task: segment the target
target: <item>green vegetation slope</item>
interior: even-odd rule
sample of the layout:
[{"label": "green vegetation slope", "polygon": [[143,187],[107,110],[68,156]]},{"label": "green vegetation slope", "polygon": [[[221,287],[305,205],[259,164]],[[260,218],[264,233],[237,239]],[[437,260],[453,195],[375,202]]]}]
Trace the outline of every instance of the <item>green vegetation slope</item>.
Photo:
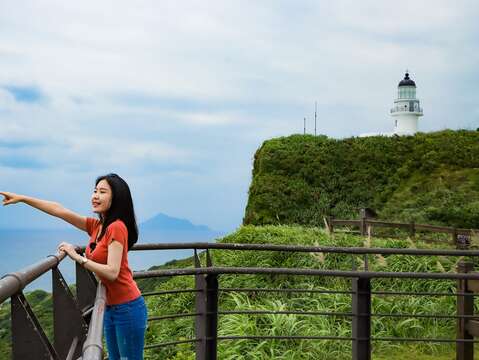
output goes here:
[{"label": "green vegetation slope", "polygon": [[323,216],[346,218],[357,217],[358,208],[370,207],[378,211],[380,217],[390,220],[399,220],[464,227],[479,227],[479,131],[449,131],[433,133],[419,133],[414,136],[407,136],[351,138],[339,140],[324,136],[294,135],[266,141],[255,153],[253,175],[243,224],[263,225],[268,224],[300,224],[317,226],[321,224]]},{"label": "green vegetation slope", "polygon": [[[219,336],[229,336],[260,335],[351,336],[351,318],[338,316],[269,315],[228,314],[219,317]],[[372,244],[364,244],[364,237],[336,233],[333,239],[319,228],[295,226],[244,226],[236,232],[219,241],[229,243],[259,243],[337,246],[368,246],[392,248],[407,248],[412,246],[430,248],[428,244],[408,239],[372,239]],[[219,341],[219,358],[230,360],[275,359],[332,359],[339,360],[351,358],[351,341],[259,340]],[[289,310],[346,313],[351,312],[351,295],[339,294],[328,295],[305,293],[282,295],[258,292],[223,292],[220,296],[220,310]],[[353,263],[360,269],[364,266],[364,258],[338,254],[323,254],[246,251],[236,252],[213,250],[211,255],[215,266],[274,267],[292,267],[318,269],[335,269],[350,270]],[[351,290],[350,280],[324,277],[242,275],[220,275],[220,288],[295,288],[341,290]],[[375,337],[422,337],[455,338],[455,319],[421,319],[373,317],[372,330]],[[410,296],[373,296],[373,313],[455,314],[455,297],[449,296],[428,297]],[[369,269],[375,271],[412,271],[443,272],[454,271],[458,258],[391,256],[369,256]],[[373,359],[448,359],[454,356],[454,345],[434,344],[410,344],[375,342]],[[180,319],[151,322],[147,335],[147,343],[152,344],[194,337],[194,320],[188,317]],[[396,280],[387,279],[372,281],[373,291],[406,291],[453,292],[456,285],[453,281]],[[148,297],[150,316],[157,316],[194,311],[194,297],[189,293]],[[149,359],[195,359],[191,346],[184,344],[146,351]],[[155,286],[151,281],[146,284],[149,289],[164,290],[194,288],[193,277],[177,277],[160,280]],[[185,259],[172,264],[167,267],[192,267],[192,259]]]}]

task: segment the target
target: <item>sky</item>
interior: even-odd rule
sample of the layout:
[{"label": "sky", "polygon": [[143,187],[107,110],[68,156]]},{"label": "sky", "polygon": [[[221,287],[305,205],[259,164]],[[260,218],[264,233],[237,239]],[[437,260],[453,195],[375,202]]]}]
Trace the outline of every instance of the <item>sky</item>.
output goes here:
[{"label": "sky", "polygon": [[[118,1],[43,1],[1,0],[0,8],[0,189],[56,201],[84,215],[91,215],[90,198],[96,176],[115,171],[129,183],[140,223],[160,212],[224,231],[232,231],[241,225],[247,200],[255,151],[268,139],[303,132],[303,118],[307,117],[307,133],[314,133],[314,105],[318,108],[317,133],[338,138],[393,131],[393,119],[388,115],[397,93],[397,85],[408,68],[425,114],[419,121],[419,131],[479,128],[479,3],[475,1],[317,1],[298,0]],[[61,223],[23,205],[0,208],[0,228],[60,227]]]}]

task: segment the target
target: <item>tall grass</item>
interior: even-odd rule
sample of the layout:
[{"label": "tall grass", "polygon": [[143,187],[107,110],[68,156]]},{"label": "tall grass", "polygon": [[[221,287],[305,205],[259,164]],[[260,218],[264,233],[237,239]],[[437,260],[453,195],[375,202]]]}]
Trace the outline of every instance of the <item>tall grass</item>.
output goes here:
[{"label": "tall grass", "polygon": [[[342,316],[325,316],[298,314],[227,314],[219,317],[218,336],[286,336],[290,335],[351,337],[351,318]],[[351,342],[331,340],[226,340],[218,342],[218,359],[347,359],[351,358]],[[312,311],[351,313],[351,296],[347,294],[275,293],[255,291],[247,293],[241,292],[221,292],[219,300],[220,310],[277,310]],[[365,265],[363,257],[340,254],[323,254],[258,251],[235,251],[215,250],[211,252],[214,266],[273,267],[285,267],[350,270],[353,265],[360,268]],[[246,226],[221,240],[221,242],[286,244],[338,246],[363,246],[364,238],[344,234],[330,237],[318,228],[279,226],[268,226],[262,227]],[[374,337],[423,338],[455,338],[455,319],[438,319],[376,316],[372,318],[372,333]],[[267,288],[282,289],[301,288],[310,289],[351,290],[351,281],[347,279],[319,276],[219,275],[220,287]],[[455,314],[455,296],[434,296],[374,295],[372,301],[372,312],[378,314]],[[370,270],[379,271],[449,272],[455,270],[458,258],[433,256],[429,257],[400,256],[396,255],[382,256],[370,255],[368,261]],[[406,343],[373,341],[373,354],[375,358],[385,359],[397,352],[412,352],[418,358],[429,356],[440,358],[454,352],[454,345],[431,343]],[[373,291],[453,292],[456,286],[455,281],[408,279],[373,279],[372,284]],[[194,318],[185,318],[151,323],[147,333],[147,344],[194,338]],[[150,316],[194,311],[194,294],[177,294],[148,298]],[[146,351],[147,359],[194,359],[194,348],[190,345],[179,345]],[[158,290],[193,288],[195,280],[191,277],[175,277],[158,284]],[[372,239],[369,246],[403,248],[411,246],[411,240]],[[432,245],[419,242],[414,246],[430,248]]]}]

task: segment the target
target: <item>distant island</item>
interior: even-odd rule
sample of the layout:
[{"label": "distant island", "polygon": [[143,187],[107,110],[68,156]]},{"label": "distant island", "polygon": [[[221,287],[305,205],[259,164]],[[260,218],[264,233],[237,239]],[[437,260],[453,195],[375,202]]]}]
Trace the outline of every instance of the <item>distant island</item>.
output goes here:
[{"label": "distant island", "polygon": [[188,220],[179,218],[172,217],[162,213],[160,213],[147,220],[139,225],[140,230],[152,230],[175,231],[187,231],[216,232],[205,225],[196,225],[192,223]]},{"label": "distant island", "polygon": [[[57,218],[47,217],[42,213],[34,211],[26,207],[19,206],[11,209],[0,216],[0,231],[45,231],[68,231],[73,229],[70,225]],[[212,229],[205,225],[197,225],[186,219],[169,216],[163,213],[158,214],[142,222],[138,223],[140,230],[169,231],[208,232],[223,232]],[[98,217],[94,214],[88,214],[85,216],[94,217]]]}]

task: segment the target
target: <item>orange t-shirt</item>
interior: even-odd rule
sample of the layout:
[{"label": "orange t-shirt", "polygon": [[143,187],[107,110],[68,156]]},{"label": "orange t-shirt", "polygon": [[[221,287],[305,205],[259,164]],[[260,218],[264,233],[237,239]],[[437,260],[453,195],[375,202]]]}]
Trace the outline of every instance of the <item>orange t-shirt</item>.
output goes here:
[{"label": "orange t-shirt", "polygon": [[[128,230],[124,223],[120,220],[116,220],[108,226],[102,238],[98,241],[95,249],[91,251],[89,246],[87,246],[85,254],[89,260],[102,264],[107,264],[108,248],[112,241],[117,241],[123,246],[123,250],[119,274],[116,280],[112,281],[106,279],[101,276],[98,276],[105,286],[107,298],[106,301],[107,305],[115,305],[127,302],[135,299],[139,297],[141,293],[136,283],[133,279],[133,275],[128,263],[127,250],[128,252]],[[86,223],[87,231],[90,236],[90,243],[95,242],[101,224],[99,220],[88,217]]]}]

